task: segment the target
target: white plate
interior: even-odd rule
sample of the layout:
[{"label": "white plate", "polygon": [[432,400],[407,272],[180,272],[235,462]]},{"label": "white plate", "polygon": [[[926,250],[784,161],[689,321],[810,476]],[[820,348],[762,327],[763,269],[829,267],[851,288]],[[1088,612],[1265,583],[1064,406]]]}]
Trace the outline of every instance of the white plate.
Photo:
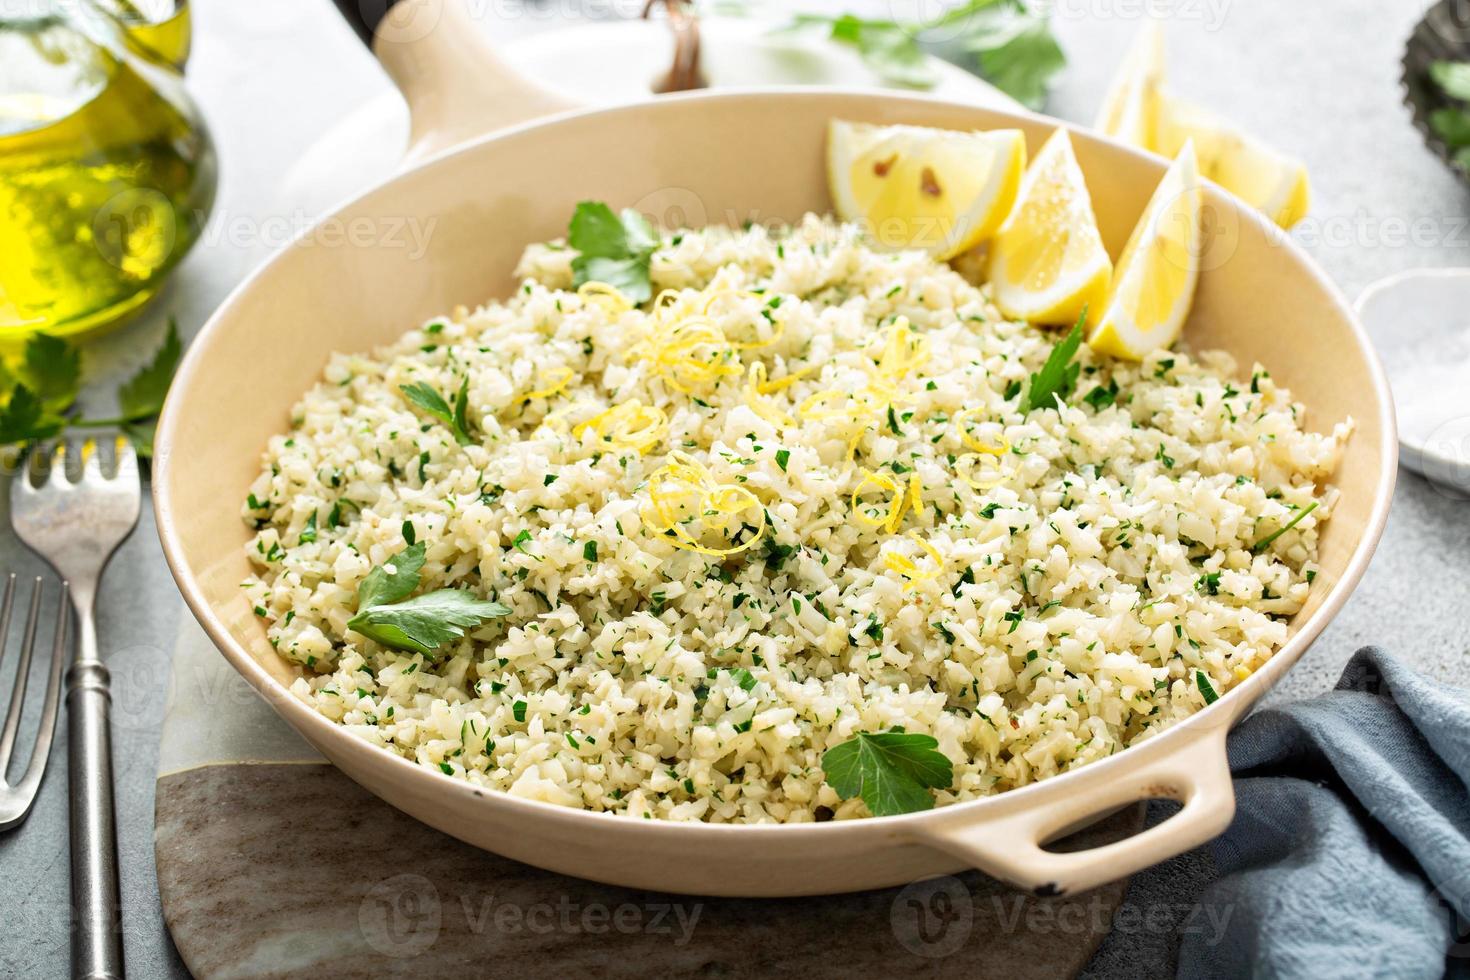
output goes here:
[{"label": "white plate", "polygon": [[[652,81],[670,66],[673,48],[669,27],[664,21],[629,20],[578,24],[506,42],[499,47],[509,62],[526,74],[575,101],[594,106],[631,102],[650,97]],[[281,210],[313,217],[383,181],[396,170],[407,145],[408,119],[406,107],[396,91],[385,91],[344,118],[303,154],[281,184]],[[881,87],[881,82],[852,49],[807,35],[772,35],[772,21],[711,17],[700,22],[703,71],[711,88],[802,84],[853,87]],[[931,91],[938,96],[1008,111],[1020,109],[1016,102],[976,76],[939,59],[930,59],[938,82]]]},{"label": "white plate", "polygon": [[1403,273],[1374,283],[1363,292],[1355,307],[1384,365],[1390,381],[1397,412],[1402,464],[1456,495],[1470,498],[1470,269],[1428,269]]}]

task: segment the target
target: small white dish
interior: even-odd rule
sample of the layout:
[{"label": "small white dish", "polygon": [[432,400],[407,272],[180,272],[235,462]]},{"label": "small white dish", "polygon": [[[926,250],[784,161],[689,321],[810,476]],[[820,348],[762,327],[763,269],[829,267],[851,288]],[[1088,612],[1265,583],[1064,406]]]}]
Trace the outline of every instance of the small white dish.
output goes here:
[{"label": "small white dish", "polygon": [[1383,363],[1390,382],[1397,411],[1401,463],[1454,495],[1470,499],[1470,269],[1425,269],[1402,273],[1371,284],[1358,299],[1356,309]]}]

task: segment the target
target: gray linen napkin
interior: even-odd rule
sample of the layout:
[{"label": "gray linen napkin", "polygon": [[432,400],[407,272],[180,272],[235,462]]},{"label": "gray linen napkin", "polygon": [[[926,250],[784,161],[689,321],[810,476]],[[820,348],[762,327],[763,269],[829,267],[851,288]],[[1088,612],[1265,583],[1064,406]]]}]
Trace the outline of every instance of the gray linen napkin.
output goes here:
[{"label": "gray linen napkin", "polygon": [[1220,936],[1186,935],[1180,950],[1179,977],[1470,977],[1470,693],[1428,681],[1377,648],[1365,647],[1353,656],[1335,690],[1315,699],[1261,710],[1244,721],[1230,737],[1229,759],[1236,778],[1237,812],[1233,823],[1212,846],[1220,876],[1201,896],[1202,912],[1228,924]]}]

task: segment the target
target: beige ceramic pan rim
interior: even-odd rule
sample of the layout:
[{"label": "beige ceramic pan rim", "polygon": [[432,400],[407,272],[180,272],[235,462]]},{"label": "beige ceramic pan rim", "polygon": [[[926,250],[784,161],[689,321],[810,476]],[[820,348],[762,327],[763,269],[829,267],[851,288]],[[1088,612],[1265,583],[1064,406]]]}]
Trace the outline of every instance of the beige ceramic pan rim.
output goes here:
[{"label": "beige ceramic pan rim", "polygon": [[[1336,289],[1297,247],[1279,235],[1282,255],[1334,304],[1329,313],[1346,327],[1341,355],[1360,360],[1369,390],[1360,392],[1361,418],[1371,418],[1381,436],[1369,506],[1354,550],[1325,598],[1265,666],[1212,705],[1162,734],[1108,759],[993,797],[914,814],[819,824],[781,825],[723,825],[633,820],[513,797],[446,776],[362,741],[297,699],[257,661],[207,595],[190,563],[176,505],[184,469],[173,461],[186,419],[195,426],[210,407],[200,384],[232,313],[296,246],[284,250],[237,288],[190,346],[158,428],[154,491],[162,547],[188,606],[225,657],[289,724],[350,776],[400,809],[470,843],[552,870],[631,887],[700,894],[779,896],[832,893],[887,886],[972,866],[1042,895],[1078,891],[1122,877],[1205,842],[1229,825],[1234,803],[1224,746],[1227,731],[1298,659],[1344,603],[1366,569],[1387,518],[1396,471],[1393,410],[1386,379],[1360,326]],[[855,93],[792,88],[698,93],[616,108],[562,113],[553,119],[507,128],[429,159],[420,172],[434,171],[501,141],[521,139],[607,117],[652,118],[680,103],[696,103],[712,120],[753,101],[777,111],[792,100],[850,100]],[[1185,803],[1179,815],[1128,839],[1083,852],[1053,853],[1044,843],[1135,800],[1163,797]],[[433,75],[426,66],[455,61],[455,51],[429,52],[416,40],[411,72],[385,52],[381,35],[377,51],[410,97],[420,155],[432,156],[438,140],[454,144],[473,123],[438,125],[423,122],[433,112],[414,98],[413,79]],[[1257,214],[1214,189],[1210,194],[1259,234],[1275,233]],[[957,105],[919,96],[863,92],[862,98],[955,110]],[[984,110],[987,116],[1034,128],[1041,117]],[[532,116],[562,107],[534,96],[518,101]],[[1126,149],[1155,180],[1164,162]],[[496,95],[525,86],[501,74]],[[229,418],[215,417],[206,424],[228,427]],[[1079,131],[1079,141],[1107,142]],[[481,72],[486,53],[474,52]]]}]

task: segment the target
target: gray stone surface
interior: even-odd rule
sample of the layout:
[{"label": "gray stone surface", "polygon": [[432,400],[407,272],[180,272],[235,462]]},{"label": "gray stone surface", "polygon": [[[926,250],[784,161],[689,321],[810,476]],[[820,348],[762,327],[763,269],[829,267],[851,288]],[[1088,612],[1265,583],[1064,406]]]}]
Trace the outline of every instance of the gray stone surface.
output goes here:
[{"label": "gray stone surface", "polygon": [[[1311,219],[1296,233],[1350,297],[1379,276],[1414,267],[1464,265],[1470,257],[1470,193],[1424,149],[1397,100],[1400,43],[1425,4],[1420,0],[1188,0],[1150,4],[1125,0],[1056,0],[1058,28],[1073,62],[1049,109],[1067,120],[1088,123],[1145,7],[1170,8],[1169,33],[1177,88],[1308,161],[1318,193]],[[322,0],[196,0],[198,44],[189,79],[213,125],[224,163],[219,213],[205,240],[149,315],[88,348],[93,400],[104,408],[116,381],[149,355],[171,311],[191,333],[269,247],[260,236],[282,174],[329,123],[387,86]],[[1328,689],[1354,648],[1378,642],[1443,682],[1464,684],[1470,587],[1470,527],[1463,504],[1404,473],[1378,557],[1343,612],[1272,697],[1303,697]],[[119,802],[128,960],[133,977],[186,976],[161,922],[153,864],[152,815],[158,736],[170,652],[181,607],[159,551],[148,516],[119,556],[101,595],[102,638],[117,677]],[[37,809],[21,829],[0,837],[0,863],[7,884],[0,897],[0,976],[64,976],[67,962],[67,863],[63,734]],[[1196,851],[1137,876],[1118,924],[1088,968],[1089,976],[1172,974],[1179,930],[1202,926],[1187,917],[1192,898],[1212,873],[1208,855]],[[607,11],[605,0],[543,0],[527,15],[509,0],[479,6],[506,17],[493,28],[503,36],[553,27],[579,10]],[[0,566],[32,574],[39,566],[13,539],[6,520],[0,530]],[[854,0],[851,7],[881,12],[886,0]],[[924,6],[892,0],[896,9]]]}]

